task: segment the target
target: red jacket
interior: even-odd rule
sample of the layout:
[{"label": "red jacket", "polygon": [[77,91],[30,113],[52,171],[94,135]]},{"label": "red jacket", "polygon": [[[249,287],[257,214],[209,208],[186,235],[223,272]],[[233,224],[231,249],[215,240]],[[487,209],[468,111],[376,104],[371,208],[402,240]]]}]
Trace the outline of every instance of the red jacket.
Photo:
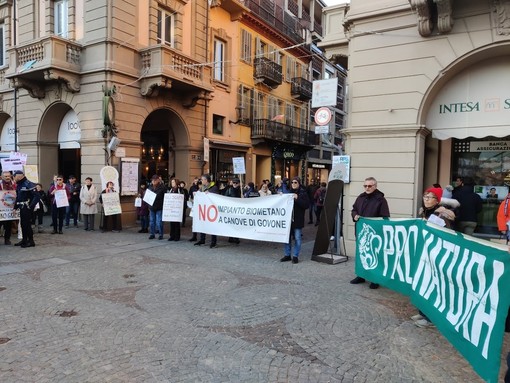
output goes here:
[{"label": "red jacket", "polygon": [[497,217],[498,230],[501,231],[506,231],[508,230],[507,223],[510,219],[510,192],[505,199],[501,203],[498,210]]}]

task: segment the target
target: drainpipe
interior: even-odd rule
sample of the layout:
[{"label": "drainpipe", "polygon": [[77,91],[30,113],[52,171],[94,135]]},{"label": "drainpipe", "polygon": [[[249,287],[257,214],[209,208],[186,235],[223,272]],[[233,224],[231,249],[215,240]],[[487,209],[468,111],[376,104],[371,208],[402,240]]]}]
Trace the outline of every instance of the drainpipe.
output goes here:
[{"label": "drainpipe", "polygon": [[[206,28],[205,51],[205,61],[207,62],[208,60],[209,48],[209,9],[210,11],[209,1],[206,1]],[[208,110],[209,98],[205,96],[204,101],[205,101],[204,106],[204,137],[207,138],[208,116]],[[205,161],[203,161],[202,164],[202,174],[204,174]],[[209,165],[211,159],[209,157]],[[210,171],[211,170],[209,166],[209,173]]]},{"label": "drainpipe", "polygon": [[[14,101],[14,112],[13,110],[14,116],[14,151],[17,152],[18,142],[17,114],[17,104],[18,92],[17,87],[15,84],[13,93]],[[17,43],[17,21],[16,0],[13,0],[13,37],[12,42],[13,42],[12,46],[16,47]],[[17,67],[17,61],[18,61],[16,48],[15,48],[15,63]]]}]

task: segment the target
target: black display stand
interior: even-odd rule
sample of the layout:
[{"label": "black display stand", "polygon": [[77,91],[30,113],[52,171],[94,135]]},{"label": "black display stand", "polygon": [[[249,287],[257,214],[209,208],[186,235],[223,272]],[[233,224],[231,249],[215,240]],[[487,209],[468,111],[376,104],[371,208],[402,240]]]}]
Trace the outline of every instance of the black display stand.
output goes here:
[{"label": "black display stand", "polygon": [[350,257],[346,254],[346,250],[342,227],[343,227],[342,215],[343,211],[343,198],[344,182],[340,180],[333,180],[328,183],[323,210],[322,210],[311,259],[315,261],[331,264],[335,264],[347,262]]}]

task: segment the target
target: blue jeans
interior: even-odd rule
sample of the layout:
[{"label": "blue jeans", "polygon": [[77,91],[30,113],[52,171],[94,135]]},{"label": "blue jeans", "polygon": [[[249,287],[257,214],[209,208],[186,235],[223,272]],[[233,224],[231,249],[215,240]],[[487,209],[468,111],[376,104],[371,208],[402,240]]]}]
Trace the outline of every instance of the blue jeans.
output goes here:
[{"label": "blue jeans", "polygon": [[149,225],[149,216],[143,215],[141,216],[140,217],[141,229],[145,230],[148,229]]},{"label": "blue jeans", "polygon": [[159,231],[159,235],[162,236],[163,234],[162,210],[154,211],[150,210],[150,226],[149,224],[150,230],[150,235],[155,235],[156,230],[156,226],[157,227]]},{"label": "blue jeans", "polygon": [[294,248],[294,252],[293,256],[295,257],[299,257],[301,247],[302,235],[302,229],[300,228],[295,228],[291,230],[288,244],[285,244],[284,251],[284,255],[287,256],[291,256],[292,244],[292,233],[294,233],[295,244]]},{"label": "blue jeans", "polygon": [[66,226],[68,226],[70,222],[71,215],[72,215],[75,227],[77,225],[78,215],[80,205],[80,201],[75,201],[71,202],[70,200],[69,205],[69,206],[66,207],[66,217],[65,215]]}]

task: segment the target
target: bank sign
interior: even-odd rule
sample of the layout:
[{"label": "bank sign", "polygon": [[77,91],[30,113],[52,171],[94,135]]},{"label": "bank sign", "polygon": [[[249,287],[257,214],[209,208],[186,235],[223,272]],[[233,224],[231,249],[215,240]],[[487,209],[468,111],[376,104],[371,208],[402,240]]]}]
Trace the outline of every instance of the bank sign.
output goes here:
[{"label": "bank sign", "polygon": [[481,137],[492,136],[503,137],[509,134],[508,122],[510,118],[510,72],[508,68],[508,63],[500,59],[486,61],[465,70],[446,83],[430,107],[426,123],[427,128],[432,130],[433,136],[440,139],[452,138]]},{"label": "bank sign", "polygon": [[356,223],[356,275],[409,296],[412,303],[429,317],[439,330],[468,361],[476,372],[487,381],[497,383],[505,321],[510,303],[510,257],[506,249],[500,246],[446,229],[419,219],[363,219]]}]

